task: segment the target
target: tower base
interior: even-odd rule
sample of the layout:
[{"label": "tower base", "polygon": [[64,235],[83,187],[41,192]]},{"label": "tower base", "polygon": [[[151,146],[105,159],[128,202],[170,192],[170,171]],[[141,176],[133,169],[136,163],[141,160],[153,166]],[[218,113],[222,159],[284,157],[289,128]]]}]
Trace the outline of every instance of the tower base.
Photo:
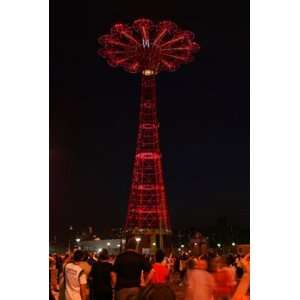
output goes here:
[{"label": "tower base", "polygon": [[130,230],[126,231],[126,241],[130,238],[134,237],[138,239],[138,243],[137,248],[138,252],[145,254],[155,254],[155,252],[159,249],[160,249],[164,250],[168,255],[171,250],[171,234],[172,234],[170,230],[150,229],[133,229],[135,230]]}]

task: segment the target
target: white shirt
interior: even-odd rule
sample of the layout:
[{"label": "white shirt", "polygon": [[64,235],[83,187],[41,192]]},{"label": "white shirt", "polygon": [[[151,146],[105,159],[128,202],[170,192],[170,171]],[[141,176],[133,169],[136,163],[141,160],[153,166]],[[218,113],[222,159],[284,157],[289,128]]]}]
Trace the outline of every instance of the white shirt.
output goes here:
[{"label": "white shirt", "polygon": [[81,300],[80,288],[80,284],[81,285],[87,284],[87,278],[85,274],[80,266],[73,263],[70,263],[66,265],[65,269],[65,273],[66,289],[65,294],[66,300]]}]

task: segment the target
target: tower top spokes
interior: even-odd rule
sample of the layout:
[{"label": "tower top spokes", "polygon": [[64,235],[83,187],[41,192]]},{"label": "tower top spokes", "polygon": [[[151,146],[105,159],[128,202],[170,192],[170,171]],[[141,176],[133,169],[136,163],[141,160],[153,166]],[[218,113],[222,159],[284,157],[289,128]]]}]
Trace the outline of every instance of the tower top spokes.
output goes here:
[{"label": "tower top spokes", "polygon": [[97,51],[99,55],[107,59],[108,64],[114,67],[121,67],[126,71],[130,73],[141,73],[146,76],[155,75],[162,71],[167,71],[171,72],[177,70],[180,66],[193,60],[193,54],[197,52],[200,47],[194,40],[194,34],[190,31],[181,30],[176,24],[170,21],[162,21],[156,24],[151,20],[142,18],[135,20],[131,26],[120,23],[115,24],[111,29],[111,32],[98,38],[98,42],[104,47]]}]

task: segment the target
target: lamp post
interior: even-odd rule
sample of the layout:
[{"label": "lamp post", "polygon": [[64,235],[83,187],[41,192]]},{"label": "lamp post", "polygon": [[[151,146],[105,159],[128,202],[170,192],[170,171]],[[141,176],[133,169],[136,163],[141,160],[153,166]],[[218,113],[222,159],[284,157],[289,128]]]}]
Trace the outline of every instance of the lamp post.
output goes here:
[{"label": "lamp post", "polygon": [[137,249],[139,253],[139,244],[141,240],[141,238],[140,237],[136,237],[135,239],[137,243]]},{"label": "lamp post", "polygon": [[72,233],[73,227],[71,224],[68,229],[69,230],[68,235],[68,252],[70,256],[71,253],[71,243]]}]

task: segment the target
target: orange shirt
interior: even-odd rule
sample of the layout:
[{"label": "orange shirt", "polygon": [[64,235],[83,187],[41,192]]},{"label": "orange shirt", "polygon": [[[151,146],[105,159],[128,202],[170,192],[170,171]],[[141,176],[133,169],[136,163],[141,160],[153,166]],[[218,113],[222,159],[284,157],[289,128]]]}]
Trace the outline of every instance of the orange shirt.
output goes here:
[{"label": "orange shirt", "polygon": [[151,281],[151,283],[164,283],[167,281],[169,274],[169,270],[166,266],[159,263],[154,263],[152,267],[152,268],[154,272]]},{"label": "orange shirt", "polygon": [[213,273],[213,276],[216,284],[215,291],[216,296],[222,296],[231,295],[233,291],[233,289],[231,277],[227,269],[221,269]]}]

